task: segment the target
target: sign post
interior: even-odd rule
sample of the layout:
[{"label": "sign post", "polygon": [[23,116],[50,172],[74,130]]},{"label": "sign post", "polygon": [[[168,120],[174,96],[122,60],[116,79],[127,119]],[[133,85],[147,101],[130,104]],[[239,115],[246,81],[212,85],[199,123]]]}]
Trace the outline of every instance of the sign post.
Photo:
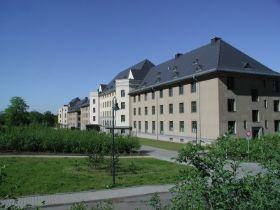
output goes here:
[{"label": "sign post", "polygon": [[246,131],[247,144],[247,148],[248,160],[249,160],[250,144],[249,146],[250,142],[251,134],[251,131],[247,130],[249,131]]}]

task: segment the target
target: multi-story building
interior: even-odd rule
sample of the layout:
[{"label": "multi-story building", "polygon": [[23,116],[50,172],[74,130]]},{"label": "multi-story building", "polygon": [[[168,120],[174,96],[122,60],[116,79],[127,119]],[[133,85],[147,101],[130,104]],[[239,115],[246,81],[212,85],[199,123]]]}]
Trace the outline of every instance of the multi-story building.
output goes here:
[{"label": "multi-story building", "polygon": [[131,128],[130,123],[130,102],[128,93],[141,83],[151,67],[155,66],[149,60],[145,60],[132,66],[121,72],[116,76],[113,79],[109,84],[105,85],[100,85],[98,92],[90,92],[90,109],[91,123],[101,125],[101,129],[104,131],[109,131],[112,126],[112,102],[115,97],[120,109],[116,112],[115,117],[115,127],[118,132],[125,133],[130,133]]},{"label": "multi-story building", "polygon": [[219,38],[213,38],[209,44],[184,54],[176,54],[173,59],[151,68],[140,85],[135,89],[130,91],[130,123],[133,133],[138,136],[156,139],[182,142],[203,140],[204,141],[211,141],[224,134],[229,133],[234,136],[239,137],[244,137],[249,136],[254,138],[263,134],[268,134],[280,131],[280,110],[279,105],[280,95],[279,90],[280,74],[272,70],[225,42]]},{"label": "multi-story building", "polygon": [[89,105],[89,101],[88,97],[85,97],[80,103],[80,118],[81,116],[80,122],[81,122],[80,126],[81,130],[86,130],[86,126],[90,124],[90,118]]},{"label": "multi-story building", "polygon": [[68,120],[68,128],[72,128],[70,129],[76,128],[80,128],[81,121],[80,120],[80,113],[81,115],[80,107],[81,101],[78,97],[73,99],[72,99],[68,106],[68,116],[67,114]]},{"label": "multi-story building", "polygon": [[58,114],[58,124],[60,128],[67,128],[68,126],[67,115],[68,111],[68,107],[69,106],[65,105],[63,107],[59,109]]}]

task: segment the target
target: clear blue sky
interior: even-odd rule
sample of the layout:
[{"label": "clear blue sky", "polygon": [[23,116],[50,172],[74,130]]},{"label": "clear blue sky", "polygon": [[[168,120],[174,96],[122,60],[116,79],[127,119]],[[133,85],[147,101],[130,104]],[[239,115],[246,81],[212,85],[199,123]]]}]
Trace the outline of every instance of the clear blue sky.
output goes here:
[{"label": "clear blue sky", "polygon": [[90,91],[97,89],[100,83],[108,83],[116,73],[146,58],[157,64],[171,58],[176,52],[186,52],[208,43],[212,37],[218,36],[229,43],[276,71],[280,71],[280,0],[274,0],[222,0],[218,1],[214,0],[143,0],[139,1],[127,0],[101,0],[97,1],[93,0],[0,0],[0,111],[6,108],[12,96],[20,96],[24,98],[32,110],[43,112],[49,110],[56,113],[58,108],[77,96],[82,98],[88,95]]}]

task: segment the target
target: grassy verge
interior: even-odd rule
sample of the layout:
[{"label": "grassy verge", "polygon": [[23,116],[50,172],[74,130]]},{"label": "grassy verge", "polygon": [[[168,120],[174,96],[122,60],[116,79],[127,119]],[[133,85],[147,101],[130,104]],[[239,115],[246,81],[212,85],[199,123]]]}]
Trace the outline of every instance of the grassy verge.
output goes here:
[{"label": "grassy verge", "polygon": [[139,141],[141,145],[144,145],[156,147],[164,149],[178,151],[186,145],[184,144],[171,142],[156,140],[149,139],[143,138],[139,138]]},{"label": "grassy verge", "polygon": [[[6,165],[7,180],[0,188],[0,197],[10,192],[13,187],[15,196],[39,194],[45,194],[63,192],[71,192],[106,188],[112,184],[112,178],[108,168],[95,169],[88,166],[88,163],[86,159],[65,158],[33,158],[4,158],[0,158],[0,165]],[[190,172],[194,172],[192,168],[150,158],[141,159],[120,159],[119,162],[120,166],[118,170],[118,175],[116,181],[117,187],[154,184],[161,184],[174,183],[179,180],[179,176],[180,170],[184,169]]]}]

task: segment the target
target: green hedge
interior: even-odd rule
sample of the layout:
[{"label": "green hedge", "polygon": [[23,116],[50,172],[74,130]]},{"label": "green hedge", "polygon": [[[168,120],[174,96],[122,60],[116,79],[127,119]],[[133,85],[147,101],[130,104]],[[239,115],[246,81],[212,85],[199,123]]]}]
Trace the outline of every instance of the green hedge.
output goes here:
[{"label": "green hedge", "polygon": [[[0,133],[0,151],[14,151],[21,152],[25,151],[32,152],[50,152],[73,153],[97,153],[110,154],[111,150],[112,140],[112,136],[108,134],[95,132],[96,131],[84,131],[74,130],[56,129],[44,127],[12,127],[4,129]],[[116,136],[115,140],[117,149],[119,153],[131,153],[132,151],[140,148],[140,143],[136,137],[124,136]]]},{"label": "green hedge", "polygon": [[250,160],[263,162],[262,161],[274,160],[279,161],[280,161],[280,137],[280,136],[279,134],[271,135],[264,136],[258,139],[255,139],[249,140],[249,157],[247,152],[248,150],[248,141],[245,139],[236,139],[228,137],[224,137],[218,138],[217,145],[213,145],[227,150],[227,154],[229,158],[239,160],[244,160],[249,158]]}]

